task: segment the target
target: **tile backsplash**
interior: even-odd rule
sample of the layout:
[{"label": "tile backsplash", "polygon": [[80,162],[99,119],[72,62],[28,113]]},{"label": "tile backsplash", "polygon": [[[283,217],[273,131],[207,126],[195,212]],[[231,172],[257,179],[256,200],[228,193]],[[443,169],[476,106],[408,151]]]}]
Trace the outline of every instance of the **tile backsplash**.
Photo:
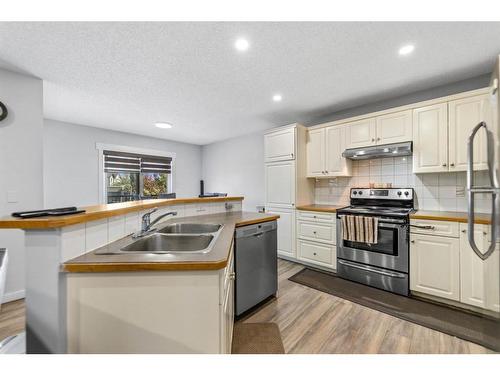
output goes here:
[{"label": "tile backsplash", "polygon": [[[353,161],[353,176],[327,179],[317,179],[315,186],[315,204],[345,205],[349,204],[349,193],[351,187],[369,187],[370,182],[392,183],[395,188],[413,187],[416,195],[416,205],[419,209],[426,210],[451,211],[467,211],[467,199],[465,195],[466,179],[466,172],[459,172],[412,174],[412,156],[377,159],[373,159]],[[475,207],[477,212],[491,212],[491,196],[486,194],[477,194],[475,200]],[[489,185],[487,171],[478,171],[476,175],[475,185]]]}]

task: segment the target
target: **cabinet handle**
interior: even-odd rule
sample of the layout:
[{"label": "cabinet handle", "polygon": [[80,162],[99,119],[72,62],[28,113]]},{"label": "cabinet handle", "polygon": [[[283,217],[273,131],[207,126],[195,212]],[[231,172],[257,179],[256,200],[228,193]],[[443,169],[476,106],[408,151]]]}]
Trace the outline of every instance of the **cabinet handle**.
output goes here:
[{"label": "cabinet handle", "polygon": [[445,163],[443,163],[442,166],[445,167],[448,165]]},{"label": "cabinet handle", "polygon": [[377,141],[380,141],[381,139],[382,138],[377,138]]},{"label": "cabinet handle", "polygon": [[318,254],[315,252],[312,254],[315,256]]},{"label": "cabinet handle", "polygon": [[374,142],[375,142],[375,138],[372,138],[371,141]]},{"label": "cabinet handle", "polygon": [[411,227],[414,227],[420,229],[425,229],[434,230],[435,228],[434,226],[430,225],[420,225],[410,224]]},{"label": "cabinet handle", "polygon": [[460,232],[465,233],[466,233],[466,230],[464,229]]},{"label": "cabinet handle", "polygon": [[293,159],[294,154],[292,153],[290,155]]},{"label": "cabinet handle", "polygon": [[312,231],[314,232],[312,233],[316,235],[318,233],[316,231]]},{"label": "cabinet handle", "polygon": [[487,235],[487,232],[483,232],[483,235]]},{"label": "cabinet handle", "polygon": [[456,165],[453,163],[451,163],[450,166],[453,167]]},{"label": "cabinet handle", "polygon": [[412,240],[409,242],[414,243],[415,243],[415,240]]},{"label": "cabinet handle", "polygon": [[229,274],[229,279],[234,280],[235,278],[235,273],[233,272]]}]

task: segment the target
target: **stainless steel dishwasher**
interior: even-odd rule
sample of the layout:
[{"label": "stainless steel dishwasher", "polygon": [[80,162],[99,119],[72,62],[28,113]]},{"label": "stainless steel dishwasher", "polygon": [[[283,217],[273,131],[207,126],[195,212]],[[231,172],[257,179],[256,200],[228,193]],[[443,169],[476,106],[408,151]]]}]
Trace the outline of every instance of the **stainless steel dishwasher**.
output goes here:
[{"label": "stainless steel dishwasher", "polygon": [[276,294],[277,290],[277,222],[272,221],[263,223],[237,228],[235,232],[235,249],[234,253],[235,261],[234,265],[236,277],[235,282],[235,296],[236,316],[240,315],[244,312],[271,296]]}]

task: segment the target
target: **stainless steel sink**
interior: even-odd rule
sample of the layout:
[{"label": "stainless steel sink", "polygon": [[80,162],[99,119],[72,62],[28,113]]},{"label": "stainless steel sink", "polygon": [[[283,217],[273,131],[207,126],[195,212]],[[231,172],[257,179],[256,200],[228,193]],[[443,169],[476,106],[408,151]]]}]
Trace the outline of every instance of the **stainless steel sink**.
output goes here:
[{"label": "stainless steel sink", "polygon": [[221,228],[222,224],[214,224],[192,223],[177,223],[175,224],[170,224],[163,227],[157,231],[158,233],[173,234],[192,234],[213,233],[217,232]]},{"label": "stainless steel sink", "polygon": [[126,252],[153,253],[198,253],[207,252],[211,250],[210,246],[214,238],[214,235],[166,235],[155,233],[134,242],[120,249],[121,251]]}]

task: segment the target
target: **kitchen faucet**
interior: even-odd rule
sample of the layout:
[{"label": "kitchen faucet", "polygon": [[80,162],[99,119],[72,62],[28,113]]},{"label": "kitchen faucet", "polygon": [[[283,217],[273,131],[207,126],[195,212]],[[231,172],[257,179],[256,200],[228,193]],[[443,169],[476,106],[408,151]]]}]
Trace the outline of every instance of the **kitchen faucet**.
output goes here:
[{"label": "kitchen faucet", "polygon": [[146,213],[142,216],[142,219],[141,230],[133,235],[132,237],[135,238],[139,238],[144,236],[155,230],[151,227],[165,217],[170,215],[175,216],[177,215],[177,212],[168,212],[159,216],[151,222],[151,217],[150,219],[151,214],[157,211],[159,207],[155,207],[150,211]]}]

